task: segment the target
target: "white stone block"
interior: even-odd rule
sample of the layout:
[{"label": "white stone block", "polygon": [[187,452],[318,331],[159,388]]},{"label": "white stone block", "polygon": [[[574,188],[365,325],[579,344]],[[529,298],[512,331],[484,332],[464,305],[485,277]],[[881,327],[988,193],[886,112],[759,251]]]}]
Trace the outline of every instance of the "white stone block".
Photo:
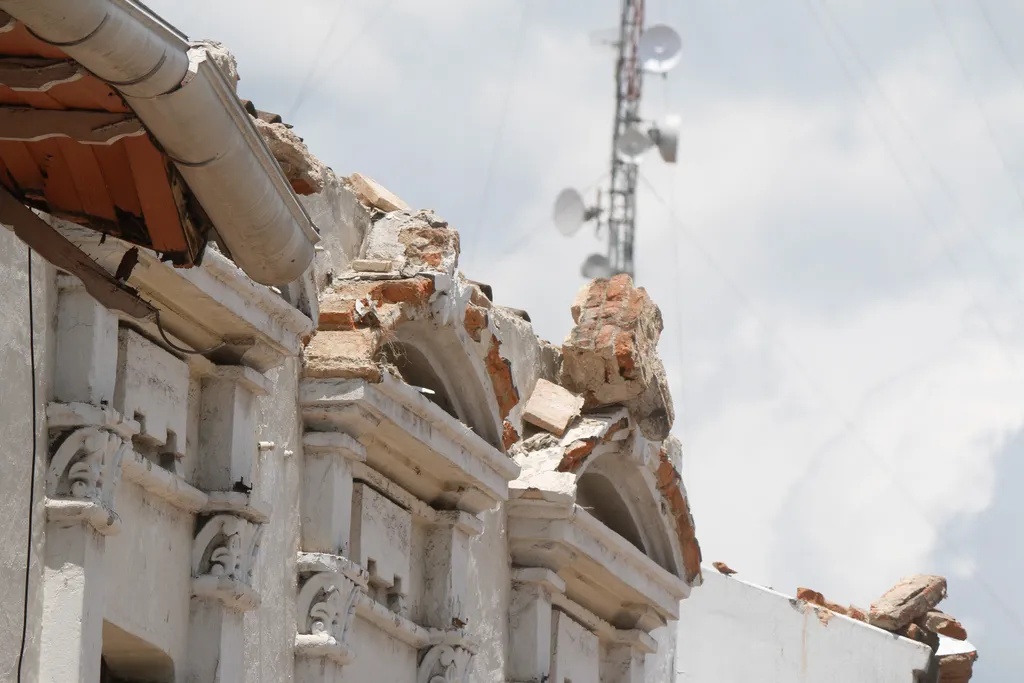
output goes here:
[{"label": "white stone block", "polygon": [[351,558],[366,568],[370,575],[370,585],[385,591],[388,595],[401,596],[406,594],[409,586],[412,521],[410,513],[364,484],[358,482],[353,488],[351,548]]},{"label": "white stone block", "polygon": [[579,414],[584,402],[583,397],[574,394],[560,386],[541,378],[537,382],[534,389],[523,410],[523,419],[558,436],[562,436],[570,423]]},{"label": "white stone block", "polygon": [[117,376],[114,397],[114,408],[127,417],[137,420],[141,427],[139,438],[159,447],[160,451],[182,456],[184,452],[189,378],[188,365],[129,328],[122,328],[118,335]]},{"label": "white stone block", "polygon": [[552,654],[552,662],[550,680],[560,682],[569,680],[573,683],[599,681],[599,643],[598,636],[562,612],[554,612],[553,623],[555,642]]},{"label": "white stone block", "polygon": [[80,402],[95,405],[109,404],[114,400],[118,355],[118,320],[116,315],[95,301],[76,278],[61,275],[58,280],[60,287],[57,305],[57,349],[54,376],[54,399],[61,402]]}]

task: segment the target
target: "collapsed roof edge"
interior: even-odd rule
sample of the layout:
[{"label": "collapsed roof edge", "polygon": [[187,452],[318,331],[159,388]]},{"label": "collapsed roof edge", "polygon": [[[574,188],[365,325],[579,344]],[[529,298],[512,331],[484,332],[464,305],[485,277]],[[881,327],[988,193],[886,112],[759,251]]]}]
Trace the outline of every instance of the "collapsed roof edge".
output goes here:
[{"label": "collapsed roof edge", "polygon": [[311,263],[319,234],[225,76],[202,48],[190,46],[185,37],[134,0],[0,0],[0,9],[26,25],[38,38],[60,48],[90,71],[117,88],[174,163],[207,214],[238,266],[252,279],[264,285],[284,285],[299,279]]}]

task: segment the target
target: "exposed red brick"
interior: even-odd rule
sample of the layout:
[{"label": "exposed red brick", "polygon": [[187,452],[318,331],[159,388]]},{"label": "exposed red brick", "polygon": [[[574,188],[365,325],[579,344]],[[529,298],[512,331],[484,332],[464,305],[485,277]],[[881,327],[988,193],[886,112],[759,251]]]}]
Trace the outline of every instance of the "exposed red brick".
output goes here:
[{"label": "exposed red brick", "polygon": [[799,587],[796,594],[796,598],[818,606],[823,607],[834,612],[845,616],[849,616],[849,608],[829,600],[821,593],[808,588]]},{"label": "exposed red brick", "polygon": [[939,663],[939,681],[942,683],[967,683],[971,678],[973,671],[973,665],[977,658],[977,652],[941,656],[937,658]]},{"label": "exposed red brick", "polygon": [[561,472],[574,472],[579,468],[587,457],[591,454],[598,444],[599,440],[595,438],[589,439],[581,439],[572,443],[567,447],[559,464],[557,470]]},{"label": "exposed red brick", "polygon": [[903,579],[873,604],[868,615],[869,623],[886,630],[895,631],[901,628],[930,611],[946,596],[946,581],[942,576],[918,575]]},{"label": "exposed red brick", "polygon": [[681,478],[672,463],[664,447],[660,453],[660,460],[656,476],[659,490],[671,509],[676,524],[676,528],[684,561],[685,579],[691,584],[700,577],[702,556],[699,544],[696,538],[694,522],[686,499],[681,490]]},{"label": "exposed red brick", "polygon": [[503,445],[506,451],[519,440],[519,435],[510,421],[505,420],[503,424]]},{"label": "exposed red brick", "polygon": [[474,341],[481,341],[481,331],[488,326],[488,311],[484,308],[471,303],[467,305],[464,320],[464,327],[467,332]]},{"label": "exposed red brick", "polygon": [[486,367],[498,405],[501,419],[507,418],[513,407],[519,402],[519,394],[513,379],[510,362],[501,357],[499,350],[500,343],[496,337],[492,337],[490,347],[485,360]]},{"label": "exposed red brick", "polygon": [[938,635],[919,626],[917,624],[911,623],[895,632],[901,636],[928,645],[933,651],[937,650],[939,643]]},{"label": "exposed red brick", "polygon": [[847,609],[847,616],[853,619],[863,622],[867,622],[867,611],[861,608],[851,605]]},{"label": "exposed red brick", "polygon": [[407,279],[386,281],[378,285],[374,290],[381,300],[392,303],[425,304],[434,291],[433,281],[429,278],[421,277]]},{"label": "exposed red brick", "polygon": [[662,314],[643,288],[635,288],[629,275],[618,275],[608,280],[594,280],[581,290],[573,305],[573,317],[576,324],[564,344],[560,383],[568,390],[585,398],[585,409],[621,404],[625,406],[646,438],[659,441],[668,437],[674,417],[671,398],[663,365],[655,350],[663,327]]},{"label": "exposed red brick", "polygon": [[437,268],[441,266],[446,255],[457,259],[460,249],[460,239],[457,231],[444,227],[412,227],[403,229],[399,232],[399,241],[405,245],[405,256],[409,262],[415,265],[426,265]]},{"label": "exposed red brick", "polygon": [[936,610],[928,612],[923,616],[915,620],[916,624],[930,631],[959,640],[966,640],[968,636],[966,630],[958,620],[951,616]]}]

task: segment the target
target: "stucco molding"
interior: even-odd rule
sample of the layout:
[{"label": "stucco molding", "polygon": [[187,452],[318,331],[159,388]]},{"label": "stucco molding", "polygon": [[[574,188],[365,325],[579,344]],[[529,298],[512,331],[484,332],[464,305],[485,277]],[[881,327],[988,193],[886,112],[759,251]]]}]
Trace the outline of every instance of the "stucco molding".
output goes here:
[{"label": "stucco molding", "polygon": [[295,646],[296,656],[329,659],[340,665],[346,664],[350,658],[347,636],[354,615],[360,587],[353,580],[342,574],[334,572],[318,572],[309,577],[300,588],[297,600],[297,611],[298,619]]},{"label": "stucco molding", "polygon": [[678,617],[679,601],[688,596],[690,590],[685,581],[664,569],[637,548],[574,503],[546,501],[538,498],[518,497],[509,502],[509,545],[513,563],[520,567],[543,567],[555,572],[566,584],[565,595],[618,629],[651,631]]},{"label": "stucco molding", "polygon": [[460,509],[475,515],[508,499],[508,482],[518,476],[519,468],[513,461],[409,385],[387,375],[378,384],[359,379],[306,378],[300,385],[300,402],[307,432],[341,432],[352,436],[366,447],[366,463],[431,506]]},{"label": "stucco molding", "polygon": [[116,490],[121,477],[121,465],[126,453],[131,451],[131,442],[112,432],[96,426],[84,426],[64,432],[58,439],[47,470],[46,485],[47,499],[46,503],[47,519],[51,521],[70,522],[80,521],[92,525],[100,534],[113,535],[119,531],[120,520],[114,508]]},{"label": "stucco molding", "polygon": [[471,651],[463,647],[446,644],[440,644],[427,649],[422,656],[417,675],[417,683],[468,683],[469,678],[470,664],[474,655]]},{"label": "stucco molding", "polygon": [[233,515],[219,514],[205,520],[193,542],[192,561],[192,592],[194,596],[219,600],[230,608],[240,611],[255,609],[260,603],[260,596],[252,587],[252,576],[263,530],[263,526]]}]

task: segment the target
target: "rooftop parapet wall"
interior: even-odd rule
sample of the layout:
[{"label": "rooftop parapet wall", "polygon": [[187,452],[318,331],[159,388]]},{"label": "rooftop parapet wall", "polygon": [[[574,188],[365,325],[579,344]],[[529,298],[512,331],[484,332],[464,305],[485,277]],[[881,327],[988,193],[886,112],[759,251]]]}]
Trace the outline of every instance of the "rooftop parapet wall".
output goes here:
[{"label": "rooftop parapet wall", "polygon": [[356,379],[379,383],[388,373],[413,385],[499,449],[511,453],[555,445],[558,472],[581,473],[591,455],[601,446],[645,453],[651,487],[674,527],[682,563],[681,576],[692,586],[700,583],[700,552],[693,521],[677,464],[680,459],[678,442],[668,439],[674,415],[663,365],[655,349],[662,329],[662,314],[643,288],[635,288],[628,275],[587,283],[571,309],[576,323],[561,349],[537,338],[525,313],[493,304],[489,287],[467,280],[459,271],[459,234],[432,211],[409,211],[403,201],[367,177],[355,175],[344,180],[345,189],[355,194],[369,215],[369,225],[359,251],[321,294],[319,326],[304,352],[304,373],[309,378]]}]

